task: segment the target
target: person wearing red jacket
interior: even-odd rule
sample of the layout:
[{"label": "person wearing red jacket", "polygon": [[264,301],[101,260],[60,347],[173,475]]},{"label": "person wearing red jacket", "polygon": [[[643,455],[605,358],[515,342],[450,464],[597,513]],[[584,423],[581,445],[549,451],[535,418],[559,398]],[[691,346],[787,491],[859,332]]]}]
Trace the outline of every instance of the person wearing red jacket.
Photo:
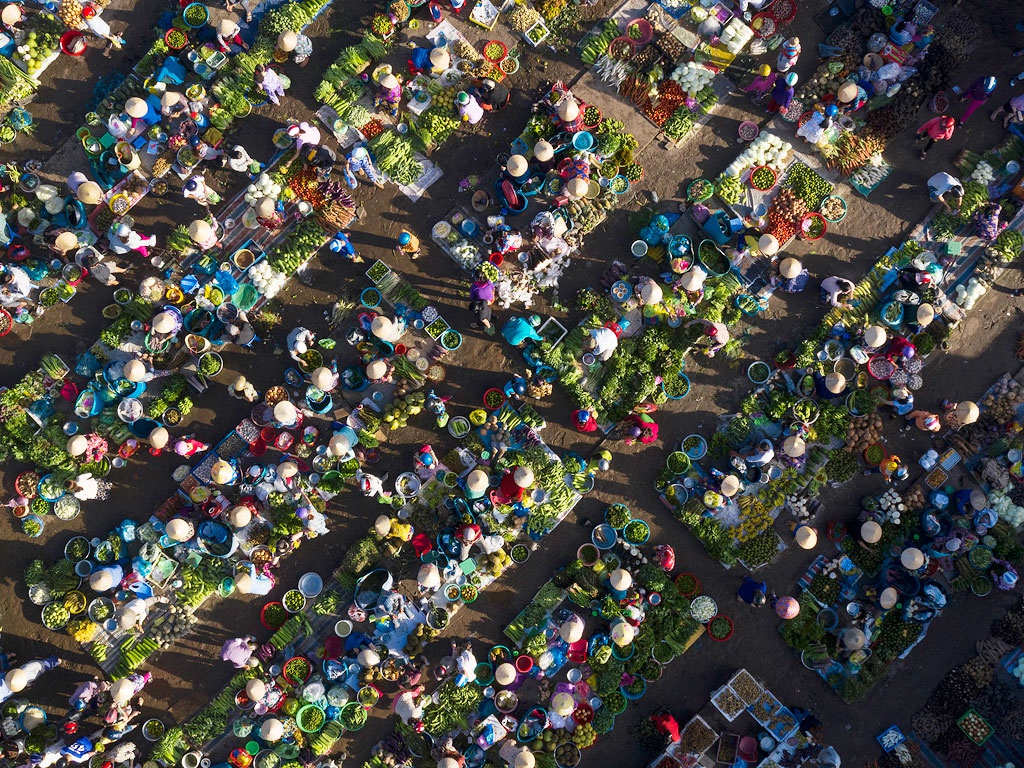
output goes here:
[{"label": "person wearing red jacket", "polygon": [[919,128],[916,132],[918,141],[929,139],[920,153],[920,159],[925,159],[927,153],[936,141],[949,140],[952,136],[954,132],[956,123],[955,119],[950,116],[938,116],[928,121]]},{"label": "person wearing red jacket", "polygon": [[667,709],[663,709],[651,716],[651,721],[658,732],[663,734],[673,743],[677,743],[681,740],[680,727],[674,716]]}]

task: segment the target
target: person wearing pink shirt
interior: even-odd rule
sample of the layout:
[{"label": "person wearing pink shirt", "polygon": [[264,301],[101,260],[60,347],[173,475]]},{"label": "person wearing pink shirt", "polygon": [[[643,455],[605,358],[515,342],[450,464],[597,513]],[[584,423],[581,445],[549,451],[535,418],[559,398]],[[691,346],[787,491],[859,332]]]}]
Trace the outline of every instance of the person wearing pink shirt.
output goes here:
[{"label": "person wearing pink shirt", "polygon": [[927,137],[929,139],[920,153],[920,158],[925,159],[927,153],[936,141],[949,140],[952,136],[954,132],[956,123],[955,119],[949,116],[938,116],[928,121],[919,128],[916,133],[919,141],[923,140]]}]

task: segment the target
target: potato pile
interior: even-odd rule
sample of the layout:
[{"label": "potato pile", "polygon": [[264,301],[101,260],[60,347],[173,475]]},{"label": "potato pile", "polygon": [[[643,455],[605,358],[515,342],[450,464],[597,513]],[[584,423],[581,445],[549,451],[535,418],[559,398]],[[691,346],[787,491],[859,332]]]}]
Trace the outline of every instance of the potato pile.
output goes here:
[{"label": "potato pile", "polygon": [[793,189],[783,188],[776,194],[771,207],[773,216],[782,221],[793,223],[800,221],[808,212],[807,204],[797,196]]},{"label": "potato pile", "polygon": [[1007,374],[1004,374],[984,399],[979,404],[986,412],[986,417],[1000,423],[1006,423],[1013,420],[1017,407],[1024,402],[1024,388],[1015,380]]},{"label": "potato pile", "polygon": [[867,447],[880,441],[882,428],[882,418],[877,414],[869,415],[852,419],[847,434],[844,451],[862,453]]}]

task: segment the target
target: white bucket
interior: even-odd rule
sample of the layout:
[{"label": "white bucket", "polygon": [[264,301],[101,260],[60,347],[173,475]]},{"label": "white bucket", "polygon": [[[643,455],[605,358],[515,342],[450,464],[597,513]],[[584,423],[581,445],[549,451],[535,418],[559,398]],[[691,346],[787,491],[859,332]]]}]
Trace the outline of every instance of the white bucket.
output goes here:
[{"label": "white bucket", "polygon": [[335,634],[339,637],[344,638],[350,635],[353,629],[353,625],[351,621],[347,620],[341,620],[336,623],[334,628]]},{"label": "white bucket", "polygon": [[183,768],[200,768],[202,758],[202,754],[196,750],[185,754],[182,758],[182,764]]},{"label": "white bucket", "polygon": [[648,246],[646,242],[642,240],[635,240],[631,246],[631,253],[636,258],[641,258],[647,254],[648,250]]}]

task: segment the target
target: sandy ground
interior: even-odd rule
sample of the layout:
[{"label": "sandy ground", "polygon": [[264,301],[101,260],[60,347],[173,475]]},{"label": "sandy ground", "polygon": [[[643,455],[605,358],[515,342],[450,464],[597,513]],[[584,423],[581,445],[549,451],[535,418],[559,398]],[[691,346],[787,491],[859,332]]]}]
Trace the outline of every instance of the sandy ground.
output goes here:
[{"label": "sandy ground", "polygon": [[[498,643],[502,627],[590,533],[573,523],[599,517],[605,504],[622,499],[652,523],[652,541],[672,543],[681,569],[695,572],[736,623],[736,635],[723,645],[702,640],[620,718],[617,730],[582,765],[641,765],[646,758],[630,730],[661,706],[670,706],[681,720],[704,707],[708,694],[736,668],[745,667],[764,679],[786,704],[814,708],[849,766],[878,756],[873,737],[893,721],[908,730],[910,717],[947,669],[968,657],[988,622],[1004,610],[1007,597],[958,598],[922,644],[860,706],[848,707],[802,666],[778,635],[776,617],[731,602],[740,574],[723,571],[659,504],[651,484],[671,442],[691,432],[710,430],[718,415],[734,409],[747,389],[744,368],[801,338],[823,314],[814,290],[773,297],[769,311],[746,327],[743,360],[689,361],[687,371],[695,387],[689,397],[659,413],[663,444],[643,449],[614,445],[615,462],[571,518],[543,542],[526,567],[513,570],[460,616],[449,634]],[[452,359],[446,388],[452,413],[465,413],[489,386],[500,386],[524,365],[507,346],[469,328],[465,281],[445,255],[431,250],[418,262],[396,260],[390,248],[400,227],[413,227],[426,242],[431,224],[452,207],[458,181],[471,173],[484,175],[526,121],[533,90],[542,80],[579,78],[579,61],[573,54],[524,55],[512,107],[475,129],[458,135],[438,153],[445,176],[415,206],[392,190],[359,189],[358,198],[371,214],[352,231],[352,240],[367,259],[382,257],[412,281],[468,338]],[[67,662],[32,693],[58,712],[75,684],[95,669],[66,636],[45,632],[19,578],[32,558],[55,559],[71,534],[100,535],[126,516],[141,520],[174,490],[169,474],[178,461],[164,456],[135,461],[116,475],[113,496],[69,524],[50,519],[43,539],[30,541],[17,533],[6,515],[0,523],[7,566],[0,572],[3,645],[28,656],[57,650]],[[846,189],[850,216],[815,249],[799,243],[794,249],[817,280],[834,273],[856,279],[930,209],[923,182],[966,146],[981,151],[998,141],[998,130],[980,114],[950,141],[933,149],[926,164],[918,161],[909,136],[898,137],[885,154],[898,170],[867,200]],[[613,259],[628,259],[628,213],[653,190],[666,208],[675,208],[687,183],[698,176],[713,178],[737,154],[736,126],[742,119],[762,119],[741,96],[734,96],[683,150],[668,150],[655,137],[654,127],[607,93],[599,103],[606,116],[623,116],[645,145],[640,158],[648,170],[637,201],[614,213],[591,237],[560,288],[564,304],[580,287],[591,285]],[[83,61],[61,61],[45,74],[41,100],[31,109],[40,125],[32,140],[16,144],[17,159],[50,156],[46,169],[56,176],[78,167],[83,158],[72,140],[97,77],[129,65],[144,50],[148,27],[166,7],[157,2],[131,4],[116,0],[106,12],[116,31],[131,18],[128,49],[107,60],[91,49]],[[1018,368],[1011,351],[1020,328],[1022,277],[1013,267],[979,305],[955,337],[952,353],[936,355],[928,365],[922,405],[979,395],[1000,373]],[[184,720],[228,680],[231,669],[214,658],[225,638],[258,630],[259,600],[229,599],[200,614],[200,629],[154,661],[155,682],[147,689],[147,715]],[[266,346],[224,355],[229,369],[249,375],[261,389],[276,382],[286,364],[275,356],[287,330],[300,322],[318,333],[327,331],[323,314],[339,291],[354,294],[365,284],[362,269],[327,254],[310,267],[308,285],[289,286],[284,324]],[[49,349],[70,361],[104,326],[98,310],[110,301],[110,289],[89,286],[67,306],[51,311],[32,327],[18,326],[0,350],[0,385],[16,381]],[[285,67],[295,85],[280,110],[258,113],[245,122],[245,145],[255,157],[269,155],[271,130],[287,117],[309,117],[318,75],[349,40],[367,6],[348,0],[339,0],[310,30],[316,52],[307,70]],[[330,573],[349,543],[366,529],[378,509],[348,493],[330,507],[331,535],[305,544],[282,568],[280,593],[306,570]],[[1015,12],[1012,1],[986,3],[993,20],[959,83],[984,73],[1010,74],[1007,54],[1016,33],[1004,21]],[[201,440],[217,440],[245,414],[245,408],[220,390],[207,394],[187,425]],[[148,198],[133,213],[144,229],[162,236],[176,223],[190,220],[199,209],[173,191],[163,200]],[[557,389],[554,396],[538,406],[551,423],[544,436],[556,447],[589,453],[595,442],[563,428],[571,405]],[[879,478],[859,478],[848,486],[822,495],[827,511],[820,523],[848,519],[861,495],[882,490]],[[790,590],[813,556],[791,549],[762,573],[780,594]],[[816,64],[814,51],[823,34],[811,17],[823,3],[806,3],[793,27],[806,52],[796,71],[807,75]],[[385,450],[384,465],[393,475],[405,469],[415,447],[438,436],[413,425]],[[364,758],[387,724],[380,716],[345,746],[354,757]],[[893,431],[889,439],[902,456],[924,449],[927,439]],[[217,171],[214,186],[227,196],[240,182]],[[9,490],[19,467],[3,467],[3,487]],[[133,269],[133,283],[152,269],[142,263]],[[1011,91],[1002,85],[993,100],[1000,103]],[[607,2],[588,12],[598,17]]]}]

